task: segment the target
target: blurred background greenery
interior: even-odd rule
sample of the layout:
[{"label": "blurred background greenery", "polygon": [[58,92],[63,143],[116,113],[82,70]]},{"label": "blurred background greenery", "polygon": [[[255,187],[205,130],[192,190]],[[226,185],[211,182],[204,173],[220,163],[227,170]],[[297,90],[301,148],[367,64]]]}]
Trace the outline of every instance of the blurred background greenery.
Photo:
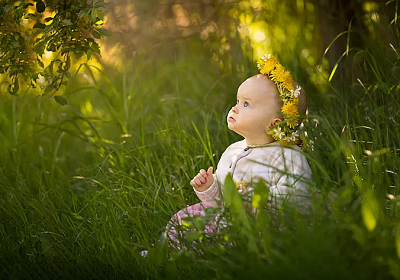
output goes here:
[{"label": "blurred background greenery", "polygon": [[[65,97],[68,104],[63,106],[27,85],[21,85],[18,96],[8,94],[5,83],[0,84],[0,273],[7,278],[70,278],[78,274],[90,278],[130,277],[139,278],[209,278],[272,277],[304,279],[324,278],[335,279],[400,279],[400,181],[399,176],[400,154],[399,58],[400,44],[398,14],[398,1],[260,0],[239,1],[221,0],[109,0],[104,25],[113,35],[99,41],[102,56],[94,55],[91,60],[72,58],[71,68],[74,75],[58,94]],[[166,223],[175,212],[198,201],[188,182],[202,167],[215,166],[226,147],[241,137],[227,130],[225,118],[230,107],[234,104],[237,88],[245,79],[257,73],[256,61],[264,52],[276,55],[306,91],[309,103],[309,118],[304,127],[309,144],[307,154],[318,191],[324,193],[333,190],[339,194],[332,211],[324,211],[324,202],[317,200],[312,216],[302,219],[289,214],[278,221],[266,221],[267,235],[259,236],[259,225],[253,220],[254,232],[232,231],[224,241],[203,246],[199,255],[190,250],[175,254],[167,261],[163,244],[157,245]],[[260,248],[256,254],[248,249],[246,241],[252,237]],[[138,252],[154,247],[150,259],[143,259]],[[45,53],[46,59],[52,59],[55,54]],[[232,218],[233,228],[241,223]],[[227,246],[227,239],[237,246]]]}]

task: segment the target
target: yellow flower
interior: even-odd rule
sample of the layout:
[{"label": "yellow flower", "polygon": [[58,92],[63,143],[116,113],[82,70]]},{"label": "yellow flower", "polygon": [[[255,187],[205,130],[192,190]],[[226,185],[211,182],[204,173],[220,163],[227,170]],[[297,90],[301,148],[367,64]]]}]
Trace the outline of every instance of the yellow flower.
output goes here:
[{"label": "yellow flower", "polygon": [[257,66],[260,71],[263,67],[265,63],[266,62],[262,59],[261,59],[257,62]]},{"label": "yellow flower", "polygon": [[271,55],[269,59],[263,64],[263,66],[260,71],[262,75],[263,74],[269,74],[273,69],[274,71],[275,66],[280,64],[279,63],[278,60],[273,56]]},{"label": "yellow flower", "polygon": [[290,93],[291,90],[294,90],[293,84],[293,80],[292,77],[288,71],[285,71],[285,72],[282,83],[283,88],[287,89]]},{"label": "yellow flower", "polygon": [[281,64],[277,64],[276,67],[276,68],[271,74],[272,80],[278,82],[282,83],[282,87],[287,90],[290,91],[294,89],[293,86],[293,80],[291,75],[289,71],[285,70],[285,69]]},{"label": "yellow flower", "polygon": [[285,68],[280,64],[276,64],[276,67],[274,71],[272,71],[271,75],[271,79],[274,81],[278,82],[282,82],[285,78]]},{"label": "yellow flower", "polygon": [[294,102],[288,102],[283,105],[281,110],[284,114],[292,116],[298,116],[298,110],[297,106],[299,106]]},{"label": "yellow flower", "polygon": [[294,128],[298,125],[298,119],[297,117],[294,117],[290,118],[287,122],[287,126],[288,126],[293,129]]},{"label": "yellow flower", "polygon": [[234,181],[236,187],[239,193],[241,193],[245,191],[246,187],[247,187],[245,183],[241,181],[240,182]]},{"label": "yellow flower", "polygon": [[306,138],[302,135],[299,136],[300,143],[299,145],[303,151],[305,151],[307,147],[307,143]]}]

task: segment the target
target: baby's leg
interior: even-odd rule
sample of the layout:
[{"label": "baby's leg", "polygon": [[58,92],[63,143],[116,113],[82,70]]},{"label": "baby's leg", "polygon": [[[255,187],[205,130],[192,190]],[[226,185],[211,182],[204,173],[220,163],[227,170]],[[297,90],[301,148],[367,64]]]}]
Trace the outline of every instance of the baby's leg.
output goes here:
[{"label": "baby's leg", "polygon": [[[179,240],[182,236],[183,232],[179,229],[182,228],[185,221],[184,218],[189,217],[194,218],[192,217],[199,216],[204,217],[206,214],[204,205],[201,203],[197,203],[179,211],[172,217],[166,227],[167,232],[169,239],[169,243],[172,248],[177,249],[186,249],[185,246],[180,244]],[[209,234],[215,230],[214,223],[211,223],[211,225],[206,225],[204,232]]]}]

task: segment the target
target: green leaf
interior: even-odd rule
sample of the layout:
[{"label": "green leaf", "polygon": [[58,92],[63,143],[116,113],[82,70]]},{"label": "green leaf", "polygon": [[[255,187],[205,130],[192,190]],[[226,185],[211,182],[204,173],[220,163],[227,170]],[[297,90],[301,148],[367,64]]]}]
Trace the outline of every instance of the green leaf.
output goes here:
[{"label": "green leaf", "polygon": [[108,37],[111,36],[111,32],[108,30],[103,28],[99,28],[98,31],[101,35]]},{"label": "green leaf", "polygon": [[36,7],[37,12],[42,13],[44,12],[46,7],[44,2],[41,0],[39,0],[38,2],[37,0]]},{"label": "green leaf", "polygon": [[28,13],[25,17],[25,19],[31,19],[29,18],[34,17],[35,14],[31,13]]},{"label": "green leaf", "polygon": [[192,231],[188,233],[186,237],[186,240],[190,242],[194,241],[199,240],[199,239],[202,234],[202,232],[200,231]]},{"label": "green leaf", "polygon": [[51,31],[53,29],[53,25],[51,23],[50,25],[46,25],[46,27],[45,27],[43,32],[47,33]]},{"label": "green leaf", "polygon": [[81,216],[75,213],[72,213],[72,215],[75,219],[79,220],[83,220],[85,219]]},{"label": "green leaf", "polygon": [[96,30],[94,30],[90,33],[92,34],[94,38],[99,39],[101,39],[101,34]]},{"label": "green leaf", "polygon": [[38,22],[32,27],[35,29],[43,29],[47,26],[45,24]]},{"label": "green leaf", "polygon": [[14,41],[10,44],[15,48],[21,47],[20,46],[19,42],[15,41]]},{"label": "green leaf", "polygon": [[361,208],[362,219],[365,226],[369,232],[372,232],[376,227],[380,212],[379,205],[379,204],[373,192],[372,191],[368,191],[363,195],[363,199],[362,203]]},{"label": "green leaf", "polygon": [[61,105],[63,106],[67,105],[67,101],[64,97],[56,95],[57,96],[54,96],[55,101]]},{"label": "green leaf", "polygon": [[87,61],[89,61],[91,59],[93,52],[90,48],[87,52]]},{"label": "green leaf", "polygon": [[84,16],[88,14],[89,10],[90,9],[83,9],[79,12],[78,16],[79,18],[83,18]]},{"label": "green leaf", "polygon": [[359,176],[354,176],[353,179],[353,181],[357,188],[360,192],[364,189],[363,184],[363,179]]},{"label": "green leaf", "polygon": [[65,19],[61,21],[64,26],[68,26],[72,24],[70,20],[69,19]]},{"label": "green leaf", "polygon": [[54,90],[54,87],[50,84],[48,85],[46,85],[44,91],[45,94],[50,92]]},{"label": "green leaf", "polygon": [[337,64],[339,63],[335,64],[335,66],[334,66],[328,79],[328,81],[331,81],[334,75],[339,64]]},{"label": "green leaf", "polygon": [[68,55],[66,60],[64,69],[65,71],[69,70],[70,66],[70,55]]},{"label": "green leaf", "polygon": [[18,78],[15,78],[14,83],[9,85],[7,89],[8,89],[8,92],[12,95],[17,95],[17,93],[19,89],[19,83]]},{"label": "green leaf", "polygon": [[95,18],[94,15],[93,11],[92,11],[88,13],[88,18],[90,22],[93,22]]},{"label": "green leaf", "polygon": [[4,9],[4,10],[6,13],[10,11],[12,7],[12,5],[11,4],[7,4]]},{"label": "green leaf", "polygon": [[225,203],[227,206],[230,205],[234,219],[239,224],[242,229],[243,235],[247,238],[248,246],[249,250],[258,253],[258,249],[252,230],[249,218],[246,212],[241,195],[237,191],[235,183],[232,177],[229,173],[226,177],[223,188]]}]

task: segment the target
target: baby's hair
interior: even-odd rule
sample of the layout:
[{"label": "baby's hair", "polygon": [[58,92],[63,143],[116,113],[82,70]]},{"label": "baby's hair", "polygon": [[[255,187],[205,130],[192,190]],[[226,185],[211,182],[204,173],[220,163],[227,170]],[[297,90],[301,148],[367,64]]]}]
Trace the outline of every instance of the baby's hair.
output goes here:
[{"label": "baby's hair", "polygon": [[[306,115],[307,107],[307,98],[305,90],[302,87],[300,91],[299,102],[298,109],[300,116],[302,116]],[[299,84],[297,82],[293,81],[293,84],[296,89]]]}]

